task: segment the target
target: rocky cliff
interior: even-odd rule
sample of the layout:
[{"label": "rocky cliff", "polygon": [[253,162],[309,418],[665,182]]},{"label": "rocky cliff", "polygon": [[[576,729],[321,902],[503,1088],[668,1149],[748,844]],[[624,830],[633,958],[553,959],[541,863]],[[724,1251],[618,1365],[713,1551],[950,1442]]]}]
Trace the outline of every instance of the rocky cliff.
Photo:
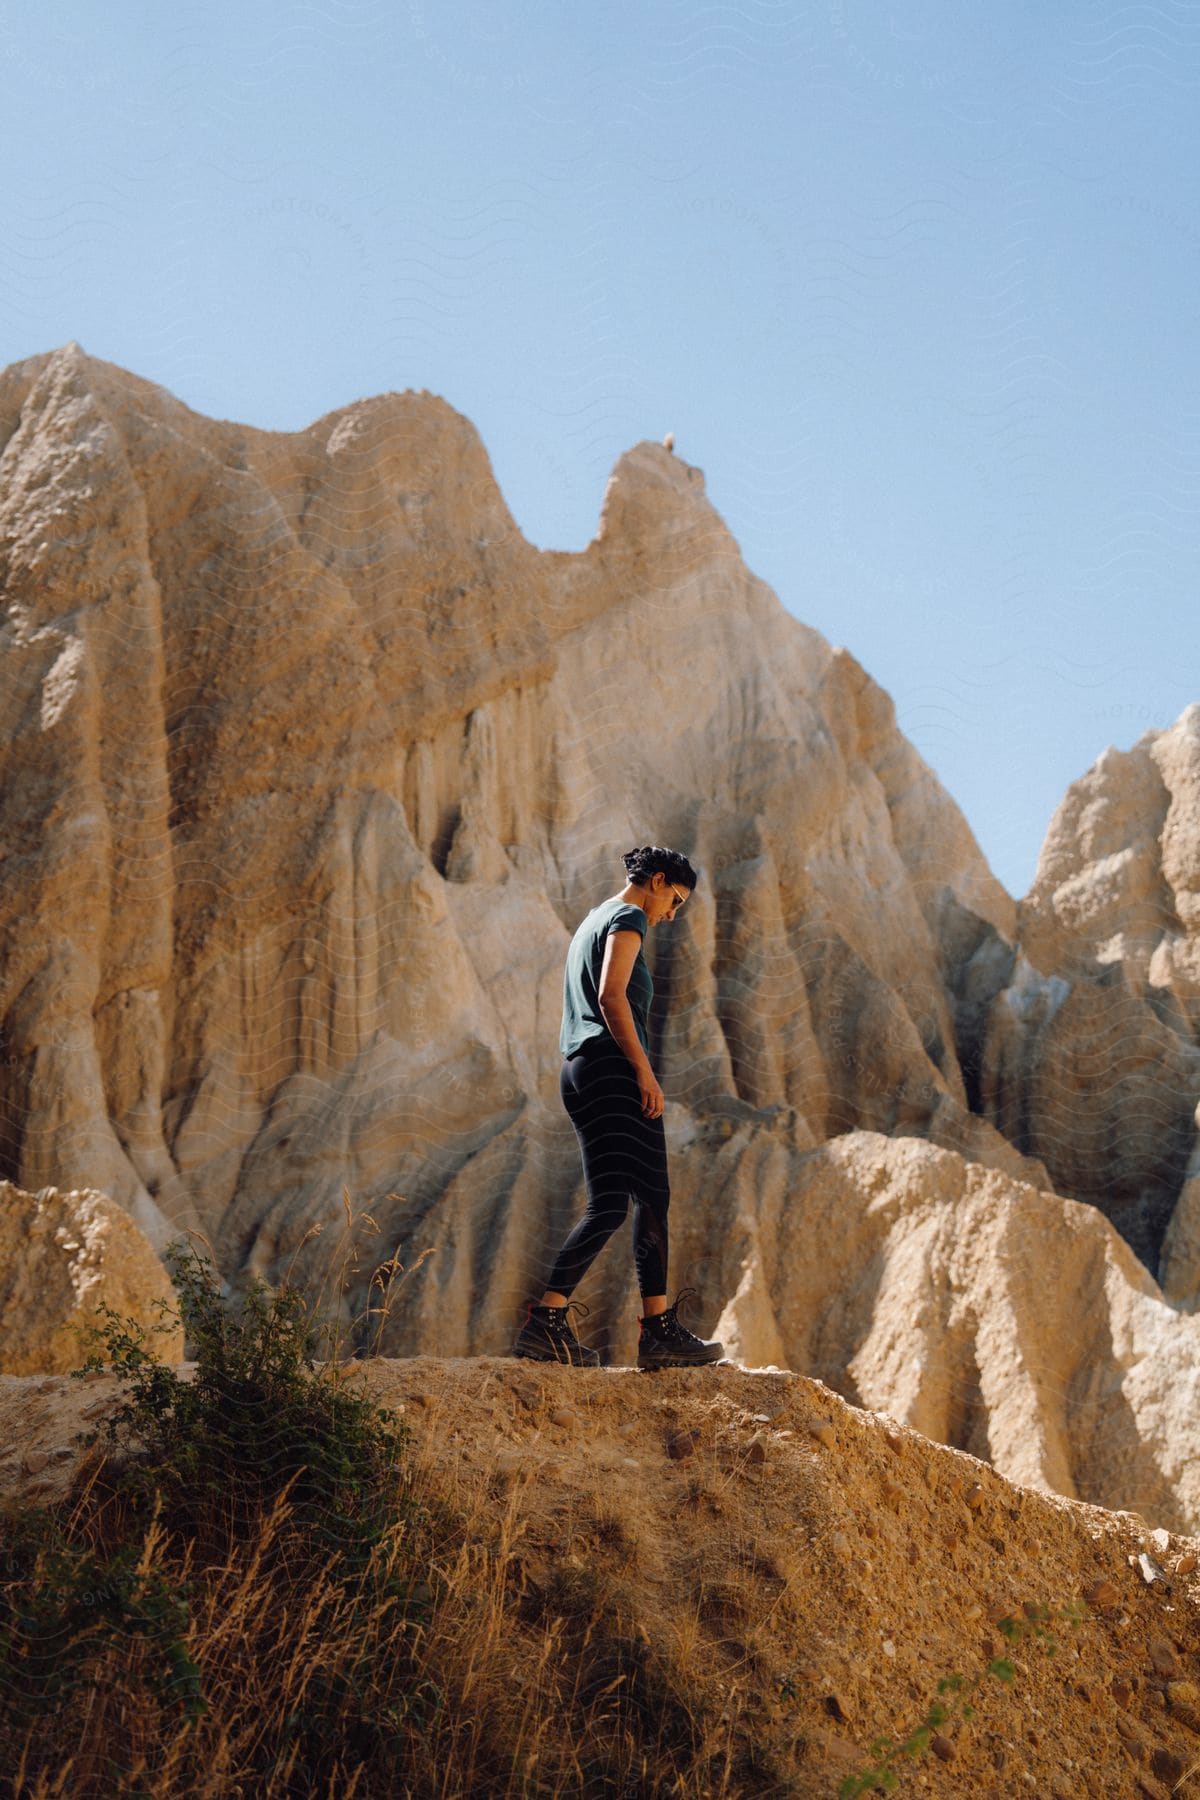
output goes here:
[{"label": "rocky cliff", "polygon": [[1011,935],[1015,908],[988,871],[964,820],[896,728],[890,702],[849,656],[798,623],[748,571],[694,470],[658,445],[639,445],[615,467],[596,538],[580,555],[538,554],[517,533],[469,421],[424,392],[357,403],[291,435],[203,420],[156,387],[70,347],[8,368],[0,382],[0,574],[4,590],[3,678],[4,1164],[25,1187],[85,1178],[118,1197],[160,1242],[166,1225],[201,1224],[230,1264],[273,1265],[352,1193],[404,1193],[391,1225],[466,1209],[500,1261],[533,1280],[575,1146],[556,1110],[557,1024],[563,946],[580,913],[619,878],[618,851],[637,838],[681,844],[705,874],[686,925],[657,959],[661,1064],[682,1112],[770,1122],[805,1146],[852,1126],[923,1132],[1020,1174],[1031,1168],[968,1106],[939,954],[946,906]]},{"label": "rocky cliff", "polygon": [[[673,1282],[693,1281],[757,1358],[772,1343],[877,1392],[891,1320],[932,1280],[944,1297],[922,1315],[930,1373],[894,1390],[930,1428],[995,1448],[992,1403],[935,1398],[1001,1383],[983,1336],[1036,1306],[1036,1288],[990,1312],[988,1267],[954,1249],[1034,1194],[1045,1248],[1011,1282],[1042,1279],[1063,1332],[1075,1329],[1104,1266],[1155,1299],[1120,1247],[1089,1224],[1078,1261],[1051,1266],[1085,1202],[1105,1213],[1182,1310],[1200,1297],[1197,1161],[1200,708],[1122,757],[1110,751],[1069,794],[1051,827],[1033,890],[1019,906],[992,876],[964,818],[897,727],[891,701],[849,653],[800,623],[746,567],[697,470],[658,444],[641,443],[616,462],[593,541],[580,553],[536,552],[517,532],[474,428],[441,398],[411,392],[358,401],[291,435],[200,417],[158,387],[69,345],[0,374],[0,1174],[24,1188],[97,1187],[121,1203],[159,1249],[182,1228],[202,1230],[231,1280],[248,1268],[337,1294],[347,1319],[363,1312],[373,1262],[432,1249],[387,1328],[388,1351],[497,1352],[583,1199],[576,1141],[558,1100],[558,1029],[564,949],[582,912],[621,884],[620,851],[647,840],[685,849],[701,876],[686,913],[652,942],[654,1059],[665,1090],[674,1193]],[[594,1339],[618,1354],[633,1310],[632,1261],[613,1247],[586,1283]],[[868,1133],[878,1181],[893,1188],[892,1139],[942,1152],[885,1220],[858,1150],[835,1151],[845,1133]],[[343,1284],[333,1246],[349,1198],[372,1214]],[[853,1223],[829,1256],[803,1230],[813,1205],[828,1231],[839,1208]],[[1045,1478],[1064,1479],[1059,1426],[1039,1412]]]}]

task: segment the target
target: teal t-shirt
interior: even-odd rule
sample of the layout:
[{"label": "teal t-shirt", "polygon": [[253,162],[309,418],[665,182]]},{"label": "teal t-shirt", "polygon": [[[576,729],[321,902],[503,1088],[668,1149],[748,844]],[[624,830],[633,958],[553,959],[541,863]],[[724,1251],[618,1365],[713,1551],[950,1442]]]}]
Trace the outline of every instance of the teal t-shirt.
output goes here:
[{"label": "teal t-shirt", "polygon": [[[563,984],[563,1009],[559,1048],[564,1056],[573,1055],[589,1038],[604,1037],[615,1043],[599,1010],[598,993],[606,941],[610,929],[636,929],[644,940],[649,925],[644,910],[617,897],[601,903],[588,913],[574,934],[567,952]],[[625,990],[640,1043],[649,1056],[648,1019],[654,988],[643,950],[639,949]]]}]

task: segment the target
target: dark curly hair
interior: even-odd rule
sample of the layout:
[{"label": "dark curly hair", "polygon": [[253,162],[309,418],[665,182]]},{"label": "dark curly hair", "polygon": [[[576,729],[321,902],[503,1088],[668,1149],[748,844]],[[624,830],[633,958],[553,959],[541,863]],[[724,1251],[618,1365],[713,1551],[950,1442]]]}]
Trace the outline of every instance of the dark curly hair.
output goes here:
[{"label": "dark curly hair", "polygon": [[686,887],[690,892],[696,888],[698,877],[687,857],[680,852],[660,846],[651,845],[631,850],[623,854],[622,858],[629,881],[639,885],[648,885],[654,873],[661,871],[667,881]]}]

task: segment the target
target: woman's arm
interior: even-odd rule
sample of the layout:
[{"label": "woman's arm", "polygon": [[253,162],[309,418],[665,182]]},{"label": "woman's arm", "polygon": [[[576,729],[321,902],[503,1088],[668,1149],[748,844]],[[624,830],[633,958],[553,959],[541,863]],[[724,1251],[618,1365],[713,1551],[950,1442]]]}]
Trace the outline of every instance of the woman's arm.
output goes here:
[{"label": "woman's arm", "polygon": [[639,932],[633,929],[610,931],[606,940],[599,986],[598,1002],[602,1018],[614,1038],[629,1059],[639,1071],[651,1072],[651,1066],[637,1034],[632,1012],[626,993],[628,982],[642,942]]}]

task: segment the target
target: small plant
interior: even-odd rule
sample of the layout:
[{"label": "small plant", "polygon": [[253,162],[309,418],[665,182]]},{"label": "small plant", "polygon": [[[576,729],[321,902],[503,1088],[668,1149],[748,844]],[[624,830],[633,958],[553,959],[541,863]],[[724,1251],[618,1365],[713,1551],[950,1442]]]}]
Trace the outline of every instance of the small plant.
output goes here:
[{"label": "small plant", "polygon": [[[924,1754],[942,1727],[959,1719],[969,1720],[975,1711],[971,1699],[990,1676],[1011,1688],[1017,1667],[1009,1656],[991,1658],[983,1672],[969,1678],[957,1673],[938,1679],[936,1691],[939,1698],[931,1702],[921,1723],[898,1745],[886,1736],[877,1737],[870,1746],[870,1755],[875,1759],[871,1767],[843,1780],[838,1790],[838,1800],[854,1800],[868,1792],[893,1792],[900,1778],[895,1765],[902,1760],[914,1760]],[[1055,1656],[1058,1645],[1047,1623],[1052,1617],[1076,1626],[1087,1616],[1087,1607],[1075,1602],[1052,1613],[1047,1605],[1029,1603],[1020,1617],[1007,1617],[998,1621],[998,1630],[1014,1647],[1030,1637],[1040,1643],[1046,1656]]]},{"label": "small plant", "polygon": [[[239,1304],[228,1303],[213,1268],[193,1247],[178,1239],[164,1252],[179,1304],[156,1303],[168,1320],[148,1329],[103,1305],[81,1335],[86,1353],[76,1378],[98,1370],[118,1376],[124,1394],[102,1424],[107,1452],[80,1471],[73,1500],[62,1506],[4,1509],[0,1526],[0,1764],[46,1752],[72,1712],[90,1719],[103,1758],[104,1731],[157,1712],[195,1724],[210,1711],[202,1654],[194,1654],[196,1590],[187,1570],[198,1562],[207,1574],[249,1561],[265,1592],[325,1594],[353,1652],[336,1674],[314,1673],[308,1682],[305,1709],[281,1721],[282,1754],[296,1744],[316,1765],[336,1720],[351,1714],[356,1742],[390,1743],[399,1718],[425,1716],[436,1691],[412,1676],[405,1692],[404,1656],[392,1665],[402,1691],[376,1707],[364,1656],[383,1631],[420,1632],[435,1599],[428,1563],[419,1561],[414,1527],[433,1518],[414,1501],[405,1465],[409,1428],[348,1386],[336,1355],[317,1367],[321,1337],[302,1295],[287,1286],[275,1292],[254,1277]],[[191,1380],[156,1359],[151,1339],[176,1327],[181,1317],[196,1366]],[[381,1283],[400,1266],[395,1258],[372,1279]],[[90,1791],[80,1768],[75,1791]],[[100,1430],[79,1439],[95,1447]]]},{"label": "small plant", "polygon": [[163,1703],[181,1702],[185,1715],[193,1721],[206,1710],[197,1668],[184,1643],[189,1620],[189,1584],[172,1581],[127,1542],[105,1557],[73,1544],[52,1511],[37,1509],[5,1515],[0,1565],[0,1714],[28,1718],[56,1712],[76,1692],[96,1686],[96,1664],[114,1647],[127,1660],[135,1642],[149,1650],[148,1687]]},{"label": "small plant", "polygon": [[[130,1392],[104,1421],[104,1434],[118,1454],[117,1486],[145,1509],[161,1495],[164,1512],[178,1527],[204,1539],[210,1525],[231,1515],[244,1520],[261,1512],[286,1488],[296,1528],[318,1535],[343,1578],[360,1571],[400,1505],[401,1456],[411,1433],[391,1415],[347,1388],[336,1360],[315,1369],[320,1340],[301,1293],[291,1288],[273,1291],[253,1276],[237,1315],[224,1303],[214,1271],[193,1246],[177,1241],[164,1252],[197,1368],[190,1382],[149,1356],[144,1329],[101,1304],[104,1325],[87,1327],[86,1340],[101,1339],[74,1376],[106,1368],[119,1376]],[[94,1445],[101,1433],[93,1431],[83,1441]]]}]

